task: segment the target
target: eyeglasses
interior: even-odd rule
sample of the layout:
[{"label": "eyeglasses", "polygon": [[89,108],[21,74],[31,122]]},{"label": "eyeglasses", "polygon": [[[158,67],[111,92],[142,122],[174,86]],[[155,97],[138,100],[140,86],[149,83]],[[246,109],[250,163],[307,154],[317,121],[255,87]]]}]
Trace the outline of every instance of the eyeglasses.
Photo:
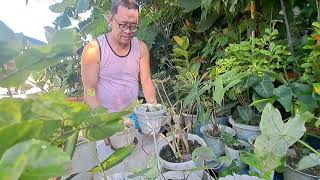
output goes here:
[{"label": "eyeglasses", "polygon": [[116,18],[114,17],[113,17],[115,20],[119,25],[119,29],[122,31],[124,31],[128,29],[129,28],[131,32],[135,32],[140,28],[138,26],[132,25],[134,26],[124,23],[125,24],[120,24]]}]

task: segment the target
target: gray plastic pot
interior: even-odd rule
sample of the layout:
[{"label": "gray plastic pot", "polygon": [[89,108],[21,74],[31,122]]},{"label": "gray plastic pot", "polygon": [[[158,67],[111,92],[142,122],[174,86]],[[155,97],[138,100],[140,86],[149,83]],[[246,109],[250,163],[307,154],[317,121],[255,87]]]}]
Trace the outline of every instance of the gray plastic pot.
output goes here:
[{"label": "gray plastic pot", "polygon": [[238,139],[246,141],[248,141],[248,138],[251,136],[255,135],[257,136],[261,134],[261,131],[259,126],[254,126],[248,125],[237,123],[231,118],[233,117],[229,117],[229,122],[232,126],[232,128],[236,131],[236,135]]},{"label": "gray plastic pot", "polygon": [[316,176],[307,174],[297,170],[291,167],[290,168],[287,164],[284,174],[284,180],[319,180],[320,178],[320,176]]},{"label": "gray plastic pot", "polygon": [[[227,156],[234,160],[236,164],[240,169],[244,169],[248,167],[248,165],[247,165],[240,160],[240,151],[238,150],[233,149],[230,147],[226,145],[225,146],[225,152],[226,156]],[[241,145],[245,146],[246,149],[252,147],[249,143],[241,140],[237,140]]]},{"label": "gray plastic pot", "polygon": [[[161,127],[165,120],[165,118],[166,110],[164,106],[160,104],[153,104],[145,103],[147,104],[143,104],[135,109],[134,111],[137,116],[139,122],[140,128],[142,133],[147,134],[152,134],[153,130],[154,130],[155,134],[159,132]],[[147,107],[154,108],[152,107],[156,107],[155,106],[161,109],[160,110],[153,112],[147,112]]]},{"label": "gray plastic pot", "polygon": [[[191,160],[185,162],[177,163],[169,162],[159,157],[161,166],[168,170],[177,171],[183,171],[190,170],[197,167],[195,163]],[[172,141],[172,137],[168,137],[166,140],[162,139],[158,142],[158,154],[160,154],[160,152],[163,148],[165,146],[169,144],[167,143]],[[202,146],[207,146],[204,140],[198,136],[193,134],[188,134],[188,140],[194,140],[198,142]],[[203,175],[204,170],[193,172],[202,177]],[[201,164],[204,165],[204,164],[205,163]]]},{"label": "gray plastic pot", "polygon": [[[200,131],[203,135],[204,136],[204,140],[207,144],[208,146],[212,148],[216,156],[219,157],[225,154],[225,144],[222,138],[218,137],[211,137],[205,134],[205,131],[209,129],[212,129],[212,124],[208,124],[200,127]],[[224,125],[219,125],[218,127],[220,131],[223,131],[231,135],[231,136],[235,136],[236,132],[231,128]]]},{"label": "gray plastic pot", "polygon": [[133,127],[129,127],[131,128],[126,128],[126,129],[120,132],[118,132],[111,136],[109,139],[113,147],[117,149],[121,148],[133,143],[136,133],[136,129]]}]

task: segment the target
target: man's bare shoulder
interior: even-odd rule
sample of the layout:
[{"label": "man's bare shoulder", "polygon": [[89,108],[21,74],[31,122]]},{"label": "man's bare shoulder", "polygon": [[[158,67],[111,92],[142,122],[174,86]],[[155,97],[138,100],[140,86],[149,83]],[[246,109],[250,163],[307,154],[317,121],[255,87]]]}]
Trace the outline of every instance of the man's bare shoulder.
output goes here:
[{"label": "man's bare shoulder", "polygon": [[139,45],[140,49],[141,57],[148,56],[149,54],[149,49],[147,45],[144,41],[140,40],[139,41]]},{"label": "man's bare shoulder", "polygon": [[82,55],[82,60],[84,64],[99,63],[100,59],[100,55],[99,44],[97,40],[93,40],[86,44],[86,46],[84,48]]}]

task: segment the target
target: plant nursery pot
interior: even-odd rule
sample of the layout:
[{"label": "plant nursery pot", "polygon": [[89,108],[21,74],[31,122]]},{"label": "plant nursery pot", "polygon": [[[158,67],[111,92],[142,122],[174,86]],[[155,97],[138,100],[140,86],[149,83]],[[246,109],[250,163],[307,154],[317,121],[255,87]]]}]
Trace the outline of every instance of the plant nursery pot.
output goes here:
[{"label": "plant nursery pot", "polygon": [[217,123],[217,124],[222,125],[228,125],[228,121],[229,117],[227,116],[222,116],[224,117],[219,117],[216,119]]},{"label": "plant nursery pot", "polygon": [[[205,132],[206,130],[211,129],[212,129],[212,125],[211,124],[207,124],[200,127],[200,130],[204,137],[204,139],[208,146],[212,148],[216,156],[219,157],[225,154],[225,144],[222,138],[218,137],[214,137],[208,136]],[[220,131],[223,131],[233,136],[235,136],[236,132],[231,128],[224,125],[219,125],[218,127]]]},{"label": "plant nursery pot", "polygon": [[[160,152],[163,150],[166,145],[168,145],[168,141],[170,142],[172,141],[172,137],[168,137],[167,140],[165,140],[163,139],[158,142],[158,146],[157,151],[158,149],[159,159],[162,167],[163,167],[168,170],[177,171],[183,171],[190,170],[198,166],[191,160],[184,162],[177,163],[171,162],[165,160],[160,156]],[[193,134],[188,134],[188,140],[194,141],[198,142],[201,146],[207,146],[204,140],[198,136]],[[201,177],[203,176],[203,174],[204,170],[200,170],[195,172],[194,173]],[[202,165],[203,167],[204,163],[204,161]]]},{"label": "plant nursery pot", "polygon": [[174,180],[202,180],[202,175],[201,177],[196,174],[196,173],[184,171],[171,171],[164,173],[158,177],[157,178],[156,180],[169,180],[167,179]]},{"label": "plant nursery pot", "polygon": [[284,180],[319,180],[320,178],[320,176],[316,176],[308,174],[305,173],[297,170],[287,165],[284,173]]},{"label": "plant nursery pot", "polygon": [[241,175],[236,174],[232,175],[229,175],[218,179],[221,180],[261,180],[260,178],[253,176],[245,175]]},{"label": "plant nursery pot", "polygon": [[[160,104],[155,104],[155,105],[147,103],[145,104],[143,104],[135,109],[134,111],[137,116],[141,131],[144,134],[152,134],[152,133],[154,129],[155,134],[159,132],[161,127],[165,120],[165,118],[166,110],[164,106]],[[151,108],[153,108],[156,110],[154,111],[148,112],[147,110]]]},{"label": "plant nursery pot", "polygon": [[257,135],[253,135],[249,137],[248,138],[248,143],[253,146],[257,137],[259,137]]},{"label": "plant nursery pot", "polygon": [[229,122],[232,126],[232,128],[236,131],[236,135],[238,139],[245,141],[248,141],[248,138],[251,136],[255,135],[257,136],[261,134],[261,131],[259,126],[254,126],[248,125],[237,123],[231,118],[233,117],[229,117]]},{"label": "plant nursery pot", "polygon": [[133,143],[136,133],[136,129],[133,127],[131,127],[124,130],[125,131],[118,132],[111,136],[109,139],[113,147],[117,149],[121,148]]},{"label": "plant nursery pot", "polygon": [[[234,160],[237,166],[241,168],[239,169],[244,169],[248,167],[248,165],[247,165],[240,160],[240,150],[233,149],[233,148],[226,145],[225,146],[225,152],[227,156]],[[247,149],[251,147],[252,147],[249,143],[241,140],[238,140],[240,143],[242,145]]]}]

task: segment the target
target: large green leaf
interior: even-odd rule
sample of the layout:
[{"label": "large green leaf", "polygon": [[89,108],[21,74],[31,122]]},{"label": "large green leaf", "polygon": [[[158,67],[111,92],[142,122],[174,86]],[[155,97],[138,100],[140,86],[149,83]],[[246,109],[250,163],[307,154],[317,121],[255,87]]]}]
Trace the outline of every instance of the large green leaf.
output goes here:
[{"label": "large green leaf", "polygon": [[0,179],[8,179],[12,180],[16,179],[27,180],[37,180],[48,179],[55,176],[61,176],[66,173],[66,169],[71,161],[70,160],[69,156],[60,149],[51,145],[47,142],[33,139],[15,145],[6,151],[0,161]]},{"label": "large green leaf", "polygon": [[0,99],[0,115],[1,113],[0,120],[0,128],[4,126],[11,125],[9,124],[20,122],[23,120],[25,120],[29,119],[30,115],[31,115],[32,118],[31,112],[31,108],[32,100],[28,99],[8,98],[2,98],[4,99]]},{"label": "large green leaf", "polygon": [[[101,164],[103,168],[103,170],[107,170],[113,167],[121,162],[134,151],[135,147],[135,145],[129,145],[129,146],[121,148],[117,150],[112,154],[103,162]],[[90,172],[96,172],[94,173],[100,172],[100,168],[97,166],[90,170]]]},{"label": "large green leaf", "polygon": [[304,157],[299,161],[298,166],[298,170],[301,170],[310,168],[315,166],[320,165],[320,156],[314,153],[313,153],[309,154],[310,155]]},{"label": "large green leaf", "polygon": [[87,123],[85,123],[85,127],[88,127],[82,131],[83,135],[88,139],[93,141],[102,140],[107,138],[111,136],[117,132],[122,131],[124,128],[123,121],[120,117],[117,121],[106,123],[101,122],[100,124],[94,125]]},{"label": "large green leaf", "polygon": [[35,138],[44,140],[48,140],[60,126],[61,122],[59,121],[34,120],[30,120],[28,121],[24,121],[20,123],[17,123],[6,126],[0,128],[0,140],[1,144],[0,149],[0,158],[4,152],[10,147],[15,144],[32,138]]},{"label": "large green leaf", "polygon": [[289,119],[285,124],[283,121],[280,112],[270,104],[267,104],[262,114],[261,118],[260,127],[262,135],[257,138],[255,142],[255,151],[259,154],[263,154],[269,152],[279,157],[285,156],[289,147],[302,137],[306,129],[304,125],[305,122],[301,121],[300,115],[296,115],[293,119]]},{"label": "large green leaf", "polygon": [[49,8],[52,12],[57,13],[63,13],[65,10],[67,8],[75,5],[77,0],[64,0],[60,3],[57,3],[53,5],[52,4]]},{"label": "large green leaf", "polygon": [[14,33],[4,22],[0,20],[0,43],[2,42],[6,42],[13,38],[15,34]]},{"label": "large green leaf", "polygon": [[292,84],[292,89],[294,96],[298,98],[299,101],[309,108],[309,112],[310,110],[312,112],[318,105],[316,100],[312,95],[313,91],[313,87],[311,85],[302,83],[295,82],[293,83]]},{"label": "large green leaf", "polygon": [[186,0],[177,0],[176,4],[174,5],[184,8],[184,12],[189,12],[198,8],[201,6],[201,0],[192,0],[194,1]]},{"label": "large green leaf", "polygon": [[222,101],[224,97],[224,95],[226,91],[225,87],[224,89],[223,86],[223,81],[222,76],[217,76],[214,85],[215,83],[214,90],[214,94],[213,96],[215,101],[220,105],[222,104]]},{"label": "large green leaf", "polygon": [[216,21],[219,17],[220,16],[216,13],[214,12],[211,12],[205,19],[201,19],[198,25],[196,30],[199,32],[203,32],[209,29]]},{"label": "large green leaf", "polygon": [[91,1],[87,0],[78,0],[76,6],[76,12],[79,13],[86,12],[84,11],[88,10],[90,4],[88,3]]},{"label": "large green leaf", "polygon": [[280,103],[285,109],[288,112],[290,112],[292,103],[292,98],[293,94],[291,88],[289,86],[285,85],[283,85],[279,86],[280,87],[274,89],[273,94],[279,99],[277,99]]},{"label": "large green leaf", "polygon": [[55,19],[54,23],[58,25],[59,25],[60,28],[64,28],[69,26],[71,25],[71,21],[67,14],[65,13],[62,14]]},{"label": "large green leaf", "polygon": [[252,108],[248,106],[239,106],[238,104],[237,109],[239,111],[239,115],[241,119],[247,122],[253,119],[253,117],[254,113]]},{"label": "large green leaf", "polygon": [[273,84],[268,75],[265,74],[261,81],[254,86],[254,90],[261,96],[265,98],[268,98],[272,96],[273,94],[274,85]]}]

